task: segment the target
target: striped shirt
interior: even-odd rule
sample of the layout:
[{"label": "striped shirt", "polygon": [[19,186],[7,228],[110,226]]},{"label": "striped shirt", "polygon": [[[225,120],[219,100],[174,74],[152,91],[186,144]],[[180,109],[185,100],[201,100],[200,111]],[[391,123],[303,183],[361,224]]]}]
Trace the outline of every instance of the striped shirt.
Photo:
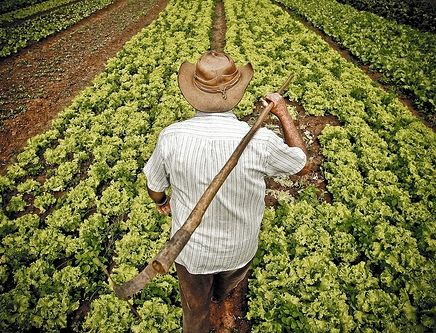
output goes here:
[{"label": "striped shirt", "polygon": [[[305,165],[306,157],[301,148],[287,146],[281,138],[268,129],[260,128],[242,154],[237,165],[230,174],[212,201],[203,218],[202,222],[175,261],[184,266],[191,274],[206,274],[237,269],[247,264],[255,255],[258,245],[258,236],[265,206],[264,199],[266,187],[263,177],[294,174],[300,171]],[[153,191],[162,192],[171,186],[172,235],[182,226],[203,193],[234,151],[242,138],[249,130],[248,124],[238,120],[231,111],[223,113],[199,113],[191,119],[170,125],[161,132],[155,150],[144,168],[148,187]]]}]

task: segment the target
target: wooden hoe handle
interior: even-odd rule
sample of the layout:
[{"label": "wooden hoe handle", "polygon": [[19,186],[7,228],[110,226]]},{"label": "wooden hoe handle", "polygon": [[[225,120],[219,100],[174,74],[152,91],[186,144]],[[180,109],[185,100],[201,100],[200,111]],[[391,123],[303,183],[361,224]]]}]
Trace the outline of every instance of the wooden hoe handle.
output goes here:
[{"label": "wooden hoe handle", "polygon": [[[214,178],[199,200],[184,224],[164,246],[156,256],[137,276],[121,285],[114,284],[113,287],[116,295],[120,298],[126,300],[145,287],[158,273],[163,274],[167,273],[177,257],[189,240],[192,234],[199,225],[208,207],[218,191],[230,173],[237,164],[242,153],[256,132],[261,126],[273,106],[272,101],[263,109],[255,123],[249,131],[243,138],[224,166]],[[277,92],[282,95],[289,85],[293,77],[290,75]]]}]

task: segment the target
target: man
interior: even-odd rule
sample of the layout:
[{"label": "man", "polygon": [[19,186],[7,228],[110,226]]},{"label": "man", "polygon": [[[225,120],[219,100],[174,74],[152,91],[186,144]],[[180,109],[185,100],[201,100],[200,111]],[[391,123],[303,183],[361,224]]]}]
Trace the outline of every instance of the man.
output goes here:
[{"label": "man", "polygon": [[[242,154],[238,163],[214,198],[204,216],[202,222],[176,260],[176,266],[181,294],[183,311],[183,329],[185,333],[209,333],[209,306],[211,301],[220,302],[244,279],[258,246],[258,235],[264,210],[265,176],[295,174],[301,171],[306,163],[305,145],[288,112],[283,98],[277,94],[268,94],[267,99],[275,104],[271,112],[279,118],[285,142],[270,130],[263,128],[257,132]],[[237,68],[230,57],[223,53],[212,51],[202,55],[197,64],[183,63],[180,68],[178,78],[179,86],[184,97],[198,112],[194,118],[170,125],[161,132],[155,150],[144,168],[148,183],[148,192],[162,214],[172,213],[172,235],[182,226],[206,188],[228,159],[249,129],[247,124],[238,120],[231,110],[239,103],[254,73],[250,64]],[[173,187],[171,200],[164,192],[169,186]]]}]

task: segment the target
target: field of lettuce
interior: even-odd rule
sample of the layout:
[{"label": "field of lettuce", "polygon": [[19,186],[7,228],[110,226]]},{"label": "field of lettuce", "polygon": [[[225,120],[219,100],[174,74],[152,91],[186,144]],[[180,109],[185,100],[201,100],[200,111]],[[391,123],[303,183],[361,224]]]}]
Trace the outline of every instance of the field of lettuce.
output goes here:
[{"label": "field of lettuce", "polygon": [[17,52],[30,44],[67,28],[71,26],[95,12],[111,4],[115,0],[49,0],[45,1],[37,0],[23,0],[19,1],[13,0],[4,0],[0,6],[0,58]]},{"label": "field of lettuce", "polygon": [[[385,91],[358,68],[344,59],[317,35],[284,10],[282,6],[308,13],[312,3],[321,8],[339,7],[329,16],[339,15],[344,7],[356,25],[368,22],[357,9],[330,0],[273,2],[269,0],[224,0],[227,27],[225,51],[239,64],[252,63],[256,74],[235,113],[241,118],[252,113],[254,102],[267,93],[277,89],[291,71],[295,77],[286,95],[302,105],[308,115],[334,115],[340,120],[341,126],[327,126],[319,137],[324,161],[321,167],[334,203],[317,200],[315,187],[303,187],[298,198],[280,196],[279,207],[266,209],[248,292],[248,317],[253,332],[431,332],[436,330],[436,167],[436,134],[404,106],[394,93]],[[160,131],[173,122],[191,117],[194,112],[180,94],[176,79],[179,65],[186,60],[195,62],[200,54],[209,49],[215,0],[170,1],[158,19],[135,36],[107,65],[105,70],[55,120],[51,129],[31,139],[0,180],[0,332],[181,332],[181,308],[175,272],[157,278],[131,301],[142,319],[134,317],[127,302],[116,298],[99,263],[104,264],[116,282],[123,282],[135,276],[163,245],[169,234],[170,218],[158,215],[146,190],[146,180],[140,171],[153,150]],[[394,53],[378,63],[381,55],[374,54],[363,59],[413,91],[423,111],[434,113],[435,66],[431,66],[434,56],[435,35],[394,23],[399,29],[383,31],[384,36],[408,36],[413,29],[415,45],[429,44],[424,48],[392,48]],[[410,66],[422,67],[422,72],[401,70],[397,57]],[[361,49],[374,51],[373,43],[361,38]],[[307,18],[329,33],[314,14],[307,14]],[[392,21],[377,17],[379,24],[393,25]],[[421,52],[419,64],[411,53]],[[344,36],[355,36],[349,29]]]}]

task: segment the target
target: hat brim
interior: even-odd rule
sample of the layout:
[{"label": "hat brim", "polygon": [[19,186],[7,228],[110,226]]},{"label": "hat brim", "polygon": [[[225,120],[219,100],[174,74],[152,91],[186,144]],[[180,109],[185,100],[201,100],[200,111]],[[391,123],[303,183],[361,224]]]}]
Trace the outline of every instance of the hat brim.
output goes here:
[{"label": "hat brim", "polygon": [[227,98],[225,100],[221,93],[211,93],[200,90],[194,83],[194,73],[197,65],[185,61],[180,67],[178,77],[178,82],[180,90],[187,101],[197,110],[204,112],[225,112],[231,110],[240,102],[249,83],[253,75],[253,69],[250,63],[239,68],[241,75],[240,81],[235,85],[226,91]]}]

